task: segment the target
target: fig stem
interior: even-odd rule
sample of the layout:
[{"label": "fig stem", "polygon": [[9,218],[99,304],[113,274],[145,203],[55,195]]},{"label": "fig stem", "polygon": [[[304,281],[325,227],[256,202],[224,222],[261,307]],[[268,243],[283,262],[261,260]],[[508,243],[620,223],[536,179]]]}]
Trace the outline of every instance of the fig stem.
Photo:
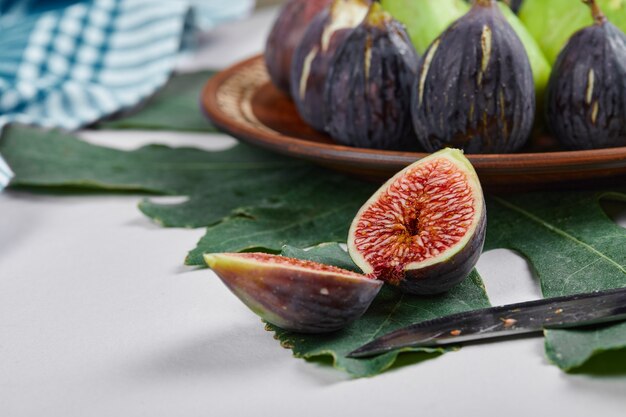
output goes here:
[{"label": "fig stem", "polygon": [[474,5],[484,7],[491,7],[495,4],[496,0],[474,0]]},{"label": "fig stem", "polygon": [[596,0],[582,0],[582,2],[590,7],[592,12],[593,19],[595,20],[596,24],[602,24],[606,22],[608,20],[597,3]]},{"label": "fig stem", "polygon": [[373,2],[371,6],[365,19],[366,22],[373,26],[378,26],[382,27],[387,20],[390,20],[390,16],[382,7],[379,2]]}]

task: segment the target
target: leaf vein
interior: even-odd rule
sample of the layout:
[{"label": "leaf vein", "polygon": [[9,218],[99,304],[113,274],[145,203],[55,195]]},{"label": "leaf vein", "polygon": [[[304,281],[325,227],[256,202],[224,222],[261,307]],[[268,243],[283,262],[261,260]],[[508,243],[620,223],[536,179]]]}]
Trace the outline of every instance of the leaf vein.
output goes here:
[{"label": "leaf vein", "polygon": [[374,340],[380,333],[383,329],[389,322],[399,307],[402,303],[404,299],[405,294],[401,294],[400,298],[398,300],[395,304],[391,311],[388,314],[383,321],[373,333],[369,336],[368,340],[365,344],[370,342]]},{"label": "leaf vein", "polygon": [[612,264],[614,267],[626,275],[626,269],[621,265],[592,246],[580,240],[563,230],[547,222],[518,206],[498,197],[493,197],[494,200],[506,207],[521,214],[549,230],[581,246],[590,252]]},{"label": "leaf vein", "polygon": [[[293,222],[277,228],[269,230],[261,230],[257,232],[253,233],[249,233],[245,235],[245,239],[248,240],[252,237],[267,234],[273,234],[276,232],[285,230],[305,224],[310,221],[323,218],[333,214],[342,210],[352,205],[354,203],[350,202],[339,206],[333,209],[321,214],[312,216],[308,216],[299,221]],[[233,241],[237,241],[240,237],[239,236],[230,239],[226,239],[221,241],[222,245]]]}]

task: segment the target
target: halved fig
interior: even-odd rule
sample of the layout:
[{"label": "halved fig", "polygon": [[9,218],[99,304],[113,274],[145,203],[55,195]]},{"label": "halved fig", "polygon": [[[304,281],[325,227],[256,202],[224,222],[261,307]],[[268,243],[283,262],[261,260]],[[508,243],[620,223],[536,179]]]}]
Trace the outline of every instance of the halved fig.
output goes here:
[{"label": "halved fig", "polygon": [[207,264],[236,296],[255,313],[268,322],[287,330],[304,333],[321,333],[339,330],[360,317],[367,309],[379,291],[383,283],[367,276],[335,267],[314,262],[261,253],[223,253],[203,255]]},{"label": "halved fig", "polygon": [[396,174],[371,197],[359,211],[350,228],[348,247],[352,259],[367,275],[374,276],[400,288],[407,293],[424,295],[445,292],[468,276],[480,256],[484,242],[486,227],[486,211],[482,189],[475,170],[460,150],[445,149],[418,161]]}]

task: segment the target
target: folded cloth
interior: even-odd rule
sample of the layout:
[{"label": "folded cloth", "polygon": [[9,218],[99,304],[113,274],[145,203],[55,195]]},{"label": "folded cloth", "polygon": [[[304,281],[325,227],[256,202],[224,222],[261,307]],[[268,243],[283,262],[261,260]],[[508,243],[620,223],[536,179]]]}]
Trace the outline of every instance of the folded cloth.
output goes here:
[{"label": "folded cloth", "polygon": [[[166,83],[174,69],[178,55],[190,33],[197,28],[190,3],[186,1],[138,0],[2,0],[0,4],[0,128],[11,122],[73,130],[136,104],[153,94]],[[242,15],[248,12],[254,4],[254,0],[195,0],[200,17],[213,10],[213,15],[198,19],[207,28],[222,20]],[[12,173],[0,156],[0,190],[9,183]]]}]

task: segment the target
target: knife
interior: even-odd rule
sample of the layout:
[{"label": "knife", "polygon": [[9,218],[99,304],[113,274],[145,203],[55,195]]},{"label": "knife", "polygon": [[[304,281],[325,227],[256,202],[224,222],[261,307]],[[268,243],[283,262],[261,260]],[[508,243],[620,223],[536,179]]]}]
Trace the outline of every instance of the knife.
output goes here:
[{"label": "knife", "polygon": [[580,327],[604,323],[626,320],[626,288],[602,291],[520,303],[471,311],[420,322],[392,332],[374,340],[348,354],[349,358],[360,358],[373,356],[401,348],[412,347],[430,347],[538,332],[549,329]]}]

